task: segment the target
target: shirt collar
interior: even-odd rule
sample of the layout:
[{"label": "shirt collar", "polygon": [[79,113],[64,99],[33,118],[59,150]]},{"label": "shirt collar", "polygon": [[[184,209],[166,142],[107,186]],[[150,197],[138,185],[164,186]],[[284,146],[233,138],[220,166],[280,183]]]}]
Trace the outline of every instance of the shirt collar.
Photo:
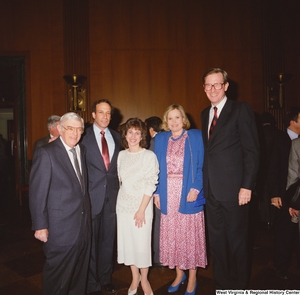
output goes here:
[{"label": "shirt collar", "polygon": [[291,140],[293,140],[297,138],[298,138],[299,135],[293,131],[291,129],[287,128],[287,132]]},{"label": "shirt collar", "polygon": [[[227,100],[227,99],[226,95],[217,106],[216,104],[216,106],[218,110],[218,114],[220,113],[224,106]],[[211,105],[211,109],[212,111],[215,106],[212,104]]]}]

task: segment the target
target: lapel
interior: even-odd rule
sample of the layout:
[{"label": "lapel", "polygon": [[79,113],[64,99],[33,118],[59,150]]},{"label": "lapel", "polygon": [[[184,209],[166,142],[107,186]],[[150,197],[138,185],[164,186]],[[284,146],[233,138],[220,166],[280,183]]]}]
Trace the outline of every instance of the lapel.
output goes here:
[{"label": "lapel", "polygon": [[79,143],[78,144],[80,147],[80,154],[81,160],[80,158],[81,164],[82,176],[84,188],[83,189],[83,194],[85,194],[87,182],[87,174],[85,158],[86,151],[85,146]]},{"label": "lapel", "polygon": [[[115,132],[114,132],[110,129],[109,129],[113,138],[115,145],[114,152],[111,158],[111,164],[117,161],[117,159],[119,152],[118,140],[115,134]],[[112,165],[110,165],[109,167],[109,171],[111,169]]]},{"label": "lapel", "polygon": [[[232,101],[227,98],[227,100],[221,112],[216,125],[208,142],[210,144],[217,135],[221,130],[224,125],[230,117],[230,114],[232,110]],[[207,120],[207,129],[208,127],[208,118]],[[209,112],[208,113],[209,115]]]},{"label": "lapel", "polygon": [[[66,170],[66,174],[71,178],[72,183],[77,184],[78,184],[78,188],[81,192],[81,188],[80,183],[77,176],[70,159],[68,153],[65,148],[60,139],[53,141],[56,143],[57,147],[56,155],[57,155],[59,161],[62,165],[65,170]],[[81,158],[80,160],[82,165],[84,165],[83,163],[83,159],[82,150],[81,148]],[[84,191],[85,189],[85,181],[83,177],[84,185]],[[82,167],[82,171],[84,171],[84,166],[80,166]]]},{"label": "lapel", "polygon": [[98,145],[97,140],[94,133],[93,126],[93,125],[88,129],[87,138],[87,144],[89,151],[89,152],[92,156],[92,157],[98,164],[99,162],[104,169],[105,167],[105,165],[102,157],[101,152]]},{"label": "lapel", "polygon": [[[93,126],[92,126],[87,130],[86,139],[87,144],[89,151],[89,152],[92,156],[93,160],[94,160],[101,165],[98,165],[106,171],[106,169],[102,155],[100,150],[94,133]],[[114,152],[111,158],[111,164],[116,162],[119,151],[118,139],[114,131],[110,129],[109,129],[114,140],[115,146]],[[111,169],[114,165],[110,165],[108,171]]]},{"label": "lapel", "polygon": [[208,141],[208,130],[209,116],[210,108],[212,107],[208,107],[204,110],[203,115],[203,122],[202,131],[204,135],[203,138],[204,138],[204,142],[207,143]]}]

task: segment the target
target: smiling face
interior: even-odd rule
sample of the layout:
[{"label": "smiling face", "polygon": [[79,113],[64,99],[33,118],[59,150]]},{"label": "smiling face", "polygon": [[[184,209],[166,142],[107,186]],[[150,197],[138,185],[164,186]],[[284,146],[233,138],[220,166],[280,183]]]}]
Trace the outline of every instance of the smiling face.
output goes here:
[{"label": "smiling face", "polygon": [[[205,78],[204,91],[205,91],[208,98],[214,106],[217,106],[223,99],[226,95],[225,91],[226,92],[227,91],[229,84],[228,82],[224,84],[224,79],[222,73],[214,73],[209,75]],[[211,87],[211,89],[209,90],[205,90],[205,85],[208,84],[214,85],[216,83],[221,83],[222,85],[221,89],[220,90],[216,90],[215,87]]]},{"label": "smiling face", "polygon": [[125,137],[128,144],[128,146],[129,150],[133,150],[135,151],[139,149],[140,147],[140,143],[142,139],[142,134],[141,130],[135,128],[132,128],[128,129],[126,134]]},{"label": "smiling face", "polygon": [[[57,127],[60,135],[65,144],[72,148],[78,143],[81,137],[82,132],[83,126],[82,122],[74,119],[68,119],[62,123],[62,125],[59,124]],[[67,128],[69,127],[74,127],[72,128]]]},{"label": "smiling face", "polygon": [[167,125],[171,132],[172,132],[173,136],[178,136],[182,133],[183,129],[184,119],[181,113],[178,109],[173,109],[175,110],[171,110],[167,115]]},{"label": "smiling face", "polygon": [[109,125],[111,118],[111,107],[108,103],[104,102],[102,102],[96,105],[96,111],[91,113],[94,119],[94,123],[99,129],[104,130]]}]

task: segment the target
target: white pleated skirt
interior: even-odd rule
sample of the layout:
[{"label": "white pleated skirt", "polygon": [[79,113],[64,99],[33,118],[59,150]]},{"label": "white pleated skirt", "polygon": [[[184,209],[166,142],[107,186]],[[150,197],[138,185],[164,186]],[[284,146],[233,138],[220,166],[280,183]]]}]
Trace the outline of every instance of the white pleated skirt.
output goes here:
[{"label": "white pleated skirt", "polygon": [[151,252],[151,240],[152,222],[152,218],[146,216],[146,223],[140,229],[135,225],[135,221],[132,214],[128,214],[117,213],[117,259],[119,264],[124,264],[129,266],[134,265],[139,268],[146,268],[152,265]]}]

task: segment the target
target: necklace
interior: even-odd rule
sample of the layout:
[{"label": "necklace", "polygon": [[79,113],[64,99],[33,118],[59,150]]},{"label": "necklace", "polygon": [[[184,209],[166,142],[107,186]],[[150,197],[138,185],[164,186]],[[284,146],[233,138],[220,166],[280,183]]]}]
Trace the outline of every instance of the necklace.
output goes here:
[{"label": "necklace", "polygon": [[171,140],[176,141],[180,139],[180,137],[181,139],[184,134],[186,130],[184,128],[182,132],[180,136],[179,134],[179,136],[174,138],[171,134],[170,138]]}]

